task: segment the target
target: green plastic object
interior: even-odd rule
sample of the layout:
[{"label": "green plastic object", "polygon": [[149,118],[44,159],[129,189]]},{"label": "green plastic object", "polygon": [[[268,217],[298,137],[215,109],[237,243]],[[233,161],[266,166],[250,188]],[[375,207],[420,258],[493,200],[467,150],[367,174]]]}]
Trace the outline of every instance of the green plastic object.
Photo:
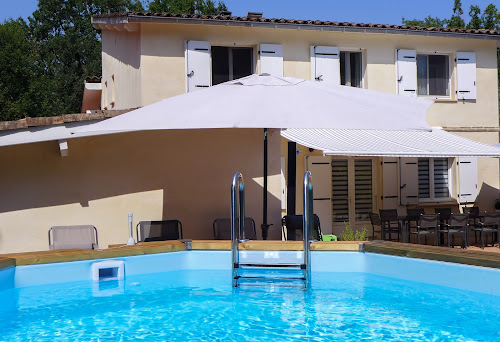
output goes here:
[{"label": "green plastic object", "polygon": [[323,241],[337,241],[337,236],[330,234],[326,235],[323,235]]}]

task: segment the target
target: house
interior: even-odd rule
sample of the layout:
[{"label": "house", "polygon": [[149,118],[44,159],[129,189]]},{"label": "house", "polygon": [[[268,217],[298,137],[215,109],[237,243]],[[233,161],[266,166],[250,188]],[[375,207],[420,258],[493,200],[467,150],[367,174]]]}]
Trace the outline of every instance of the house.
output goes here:
[{"label": "house", "polygon": [[[275,19],[266,19],[254,14],[247,17],[179,15],[134,12],[96,15],[92,19],[95,27],[102,30],[103,63],[101,108],[107,113],[145,106],[166,98],[208,87],[254,73],[263,73],[314,80],[329,85],[342,85],[410,96],[422,96],[435,100],[428,113],[428,123],[461,136],[490,145],[498,143],[497,47],[500,41],[500,33],[494,31],[423,28],[400,26]],[[183,223],[185,238],[211,239],[213,219],[229,216],[229,186],[234,171],[241,171],[245,178],[247,212],[260,226],[263,222],[262,203],[264,129],[238,129],[150,131],[72,138],[68,133],[71,127],[92,123],[82,118],[74,122],[67,116],[49,126],[20,128],[0,133],[0,159],[10,161],[0,170],[0,253],[47,249],[47,231],[53,225],[92,224],[98,228],[100,246],[126,242],[128,235],[128,213],[134,213],[134,224],[141,220],[178,219]],[[360,155],[350,152],[332,156],[282,137],[279,130],[269,130],[268,209],[271,239],[280,239],[282,213],[302,212],[300,183],[305,170],[312,170],[315,190],[315,210],[320,216],[324,233],[339,233],[346,223],[359,227],[367,224],[367,213],[386,207],[396,207],[403,212],[407,206],[452,206],[456,212],[460,206],[476,204],[483,210],[491,210],[499,189],[499,165],[495,158],[416,157],[408,153],[403,156]],[[90,120],[103,118],[92,113],[86,117]],[[1,145],[3,137],[12,142]],[[254,102],[256,112],[261,104]]]},{"label": "house", "polygon": [[[117,13],[94,16],[93,25],[103,31],[103,67],[104,93],[101,106],[121,109],[149,104],[164,98],[204,88],[254,73],[264,73],[315,80],[328,84],[337,84],[411,96],[430,98],[435,101],[428,112],[428,124],[469,139],[490,145],[498,143],[497,47],[500,43],[500,32],[479,30],[424,28],[401,26],[276,19],[266,19],[254,14],[244,17],[183,15],[140,13]],[[481,210],[492,210],[494,201],[499,195],[499,167],[496,158],[441,157],[359,157],[355,155],[323,156],[321,152],[301,146],[290,146],[302,153],[296,156],[296,184],[300,184],[300,179],[306,169],[313,170],[316,196],[325,201],[314,201],[325,231],[339,233],[347,222],[354,226],[368,225],[368,213],[383,208],[397,208],[402,212],[408,206],[439,207],[453,207],[455,212],[463,205],[478,205]],[[288,156],[288,140],[281,139],[282,170],[286,168]],[[297,212],[301,212],[301,192],[298,188],[295,200]],[[286,213],[285,189],[283,185],[282,210]]]}]

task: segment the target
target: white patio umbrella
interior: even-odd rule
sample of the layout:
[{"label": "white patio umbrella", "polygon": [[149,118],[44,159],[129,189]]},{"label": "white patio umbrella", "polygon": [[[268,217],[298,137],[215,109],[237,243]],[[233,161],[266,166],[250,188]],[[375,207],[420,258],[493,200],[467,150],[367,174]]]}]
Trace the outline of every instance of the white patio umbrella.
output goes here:
[{"label": "white patio umbrella", "polygon": [[207,89],[175,96],[104,121],[76,129],[75,133],[92,133],[99,134],[143,130],[213,128],[332,128],[355,129],[412,130],[431,130],[426,121],[426,112],[433,101],[344,86],[324,86],[320,82],[284,77],[276,77],[264,74],[250,76],[211,87]]},{"label": "white patio umbrella", "polygon": [[75,133],[87,135],[113,133],[144,130],[232,128],[265,128],[264,157],[263,222],[262,226],[263,238],[267,238],[267,158],[267,128],[327,128],[405,130],[431,130],[426,121],[426,112],[433,101],[350,87],[323,85],[318,82],[286,77],[277,77],[264,74],[253,75],[206,89],[169,98],[119,116],[75,130]]}]

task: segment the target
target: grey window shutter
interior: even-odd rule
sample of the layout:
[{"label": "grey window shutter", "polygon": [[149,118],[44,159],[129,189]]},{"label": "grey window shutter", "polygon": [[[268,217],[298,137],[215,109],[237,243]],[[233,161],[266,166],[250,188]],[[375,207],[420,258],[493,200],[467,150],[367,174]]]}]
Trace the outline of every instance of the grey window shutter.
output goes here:
[{"label": "grey window shutter", "polygon": [[458,160],[459,184],[459,199],[460,203],[472,203],[476,201],[478,189],[477,159],[473,157],[459,157]]},{"label": "grey window shutter", "polygon": [[326,84],[340,85],[340,53],[338,47],[328,46],[311,46],[311,79]]},{"label": "grey window shutter", "polygon": [[398,174],[399,167],[398,162],[398,158],[388,157],[383,158],[382,164],[383,172],[383,194],[382,199],[384,208],[396,208],[399,203],[399,197]]},{"label": "grey window shutter", "polygon": [[476,54],[473,52],[456,52],[457,64],[457,95],[458,99],[463,100],[476,99]]},{"label": "grey window shutter", "polygon": [[211,74],[210,51],[210,43],[206,41],[193,41],[191,40],[186,43],[187,52],[186,50],[187,81],[187,91],[190,92],[202,89],[207,88],[211,85]]},{"label": "grey window shutter", "polygon": [[400,158],[400,205],[411,205],[418,204],[418,194],[419,190],[418,185],[418,158]]},{"label": "grey window shutter", "polygon": [[400,49],[396,51],[397,59],[397,70],[398,94],[409,96],[417,96],[417,75],[416,50],[406,50]]},{"label": "grey window shutter", "polygon": [[271,75],[279,77],[283,77],[283,46],[276,44],[260,44],[260,51],[259,49],[260,57],[260,65],[261,73],[267,73]]},{"label": "grey window shutter", "polygon": [[307,156],[307,170],[311,172],[312,177],[314,214],[317,214],[320,219],[321,226],[323,233],[328,234],[332,233],[332,206],[331,202],[332,186],[332,174],[331,157],[327,156]]}]

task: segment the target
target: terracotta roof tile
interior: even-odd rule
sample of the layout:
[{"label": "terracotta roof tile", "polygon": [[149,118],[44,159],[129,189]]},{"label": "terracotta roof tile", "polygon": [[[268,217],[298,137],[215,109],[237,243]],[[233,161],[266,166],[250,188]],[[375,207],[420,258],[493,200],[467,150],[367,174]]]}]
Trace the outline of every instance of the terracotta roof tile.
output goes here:
[{"label": "terracotta roof tile", "polygon": [[186,14],[180,14],[161,12],[163,13],[145,12],[119,12],[115,13],[110,13],[94,15],[94,18],[136,17],[134,16],[155,17],[174,18],[197,19],[209,20],[240,21],[245,22],[249,21],[254,22],[287,24],[308,25],[327,26],[352,27],[382,28],[391,29],[426,31],[434,31],[456,33],[495,35],[500,35],[500,31],[480,29],[481,30],[469,29],[443,28],[435,27],[425,27],[401,25],[377,24],[371,24],[347,22],[338,22],[315,20],[303,20],[279,18],[255,18],[224,15],[208,15]]},{"label": "terracotta roof tile", "polygon": [[14,121],[0,121],[0,131],[13,130],[34,127],[58,125],[61,124],[75,122],[79,122],[97,120],[101,120],[117,116],[136,109],[138,108],[130,108],[132,109],[118,110],[100,110],[93,113],[64,114],[59,116],[47,117],[37,117],[33,118],[29,117]]}]

